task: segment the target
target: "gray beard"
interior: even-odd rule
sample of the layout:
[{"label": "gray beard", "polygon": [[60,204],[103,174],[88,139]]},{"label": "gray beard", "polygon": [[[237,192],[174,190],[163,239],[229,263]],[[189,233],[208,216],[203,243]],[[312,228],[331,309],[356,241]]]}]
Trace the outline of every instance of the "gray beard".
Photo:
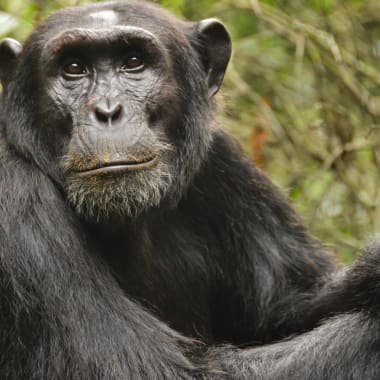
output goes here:
[{"label": "gray beard", "polygon": [[126,217],[135,218],[148,209],[154,207],[158,207],[161,201],[165,196],[172,183],[172,177],[169,164],[161,161],[154,167],[149,169],[114,175],[98,175],[82,177],[76,174],[69,174],[67,178],[67,197],[77,213],[81,215],[86,219],[96,222],[103,222],[115,218],[122,218]]}]

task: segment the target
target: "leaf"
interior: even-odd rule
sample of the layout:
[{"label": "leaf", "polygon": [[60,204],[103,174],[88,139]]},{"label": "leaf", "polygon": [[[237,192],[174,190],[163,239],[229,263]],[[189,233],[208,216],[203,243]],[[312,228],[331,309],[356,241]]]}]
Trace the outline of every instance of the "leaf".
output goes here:
[{"label": "leaf", "polygon": [[11,32],[13,30],[18,26],[20,21],[15,17],[9,14],[4,12],[0,12],[0,36],[4,36]]}]

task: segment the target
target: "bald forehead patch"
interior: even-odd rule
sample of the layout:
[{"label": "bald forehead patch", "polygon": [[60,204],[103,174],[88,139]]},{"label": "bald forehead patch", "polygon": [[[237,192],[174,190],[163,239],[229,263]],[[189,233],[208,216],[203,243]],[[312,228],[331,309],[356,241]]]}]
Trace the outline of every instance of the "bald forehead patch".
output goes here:
[{"label": "bald forehead patch", "polygon": [[112,24],[116,24],[118,21],[118,17],[117,13],[111,10],[104,10],[102,11],[97,11],[90,14],[89,16],[93,19],[99,22],[103,23]]}]

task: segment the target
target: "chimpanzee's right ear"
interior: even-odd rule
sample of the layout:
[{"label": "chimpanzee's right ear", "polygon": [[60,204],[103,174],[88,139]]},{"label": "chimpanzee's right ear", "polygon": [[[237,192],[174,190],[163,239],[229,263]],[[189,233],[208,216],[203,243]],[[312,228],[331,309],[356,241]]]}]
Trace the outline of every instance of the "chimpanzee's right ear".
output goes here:
[{"label": "chimpanzee's right ear", "polygon": [[18,58],[22,50],[22,45],[16,40],[11,38],[7,38],[0,42],[0,80],[4,86],[8,83],[12,75],[14,70],[17,65]]}]

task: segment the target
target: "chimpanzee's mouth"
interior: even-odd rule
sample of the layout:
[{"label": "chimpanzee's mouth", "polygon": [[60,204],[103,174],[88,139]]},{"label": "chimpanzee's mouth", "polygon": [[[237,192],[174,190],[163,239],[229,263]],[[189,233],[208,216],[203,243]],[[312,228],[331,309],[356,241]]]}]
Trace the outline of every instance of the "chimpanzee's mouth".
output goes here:
[{"label": "chimpanzee's mouth", "polygon": [[121,160],[103,163],[98,164],[95,168],[87,169],[77,173],[82,176],[88,175],[107,174],[116,174],[142,170],[150,168],[154,166],[158,163],[158,156],[152,157],[146,160],[142,161]]}]

